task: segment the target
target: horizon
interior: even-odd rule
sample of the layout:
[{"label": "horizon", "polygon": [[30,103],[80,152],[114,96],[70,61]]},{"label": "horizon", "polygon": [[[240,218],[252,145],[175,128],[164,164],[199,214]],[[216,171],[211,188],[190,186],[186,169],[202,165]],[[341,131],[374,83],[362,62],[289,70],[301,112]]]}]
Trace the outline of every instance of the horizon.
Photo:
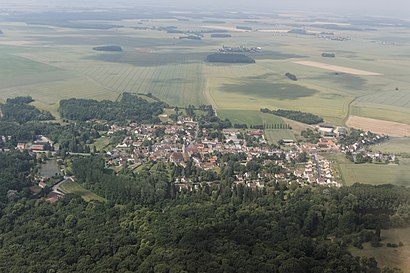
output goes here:
[{"label": "horizon", "polygon": [[338,16],[374,16],[399,17],[402,19],[410,20],[410,2],[403,0],[392,0],[387,5],[385,1],[378,0],[374,1],[368,0],[363,0],[359,2],[351,0],[347,0],[342,2],[332,2],[321,0],[315,0],[307,2],[299,0],[279,1],[272,3],[271,1],[263,0],[253,3],[242,0],[232,1],[232,0],[220,2],[215,0],[210,0],[205,3],[195,3],[185,0],[177,0],[172,2],[161,0],[151,0],[153,1],[142,0],[137,3],[127,0],[121,0],[114,3],[106,0],[95,2],[89,2],[85,3],[78,0],[68,2],[60,0],[53,1],[49,0],[18,0],[11,3],[7,0],[0,0],[1,9],[21,10],[28,7],[32,10],[40,11],[45,10],[74,9],[73,10],[94,8],[98,3],[98,9],[110,8],[114,9],[135,8],[141,7],[150,8],[173,8],[176,10],[197,10],[216,11],[222,9],[226,11],[272,12],[284,12],[288,11],[299,12],[331,13]]}]

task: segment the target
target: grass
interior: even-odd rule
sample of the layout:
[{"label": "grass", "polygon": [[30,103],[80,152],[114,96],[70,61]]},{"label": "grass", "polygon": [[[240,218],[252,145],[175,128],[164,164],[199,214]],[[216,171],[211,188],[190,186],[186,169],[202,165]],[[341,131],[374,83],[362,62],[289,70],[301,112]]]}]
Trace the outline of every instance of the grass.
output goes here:
[{"label": "grass", "polygon": [[399,165],[388,165],[366,164],[339,164],[341,175],[346,185],[349,186],[355,183],[374,184],[392,184],[409,187],[410,185],[410,164],[407,162],[403,162]]},{"label": "grass", "polygon": [[285,124],[282,118],[271,114],[262,113],[258,110],[240,110],[226,109],[222,109],[217,111],[218,116],[222,118],[228,118],[233,124],[237,123],[238,124],[247,124],[248,126],[252,125],[273,124]]},{"label": "grass", "polygon": [[110,145],[110,139],[107,137],[103,136],[99,138],[92,144],[90,146],[91,150],[93,147],[94,144],[95,146],[97,151],[101,151],[106,148],[106,147]]},{"label": "grass", "polygon": [[295,136],[294,135],[291,130],[281,129],[267,129],[269,130],[265,130],[265,136],[267,141],[271,144],[277,144],[279,140],[287,139],[296,140]]},{"label": "grass", "polygon": [[[381,234],[382,238],[382,242],[383,246],[375,248],[370,246],[370,243],[366,243],[363,245],[363,249],[359,249],[352,247],[349,249],[354,256],[374,257],[377,261],[380,267],[398,267],[404,272],[410,272],[410,228],[405,228],[401,229],[382,230]],[[402,241],[403,246],[398,248],[394,248],[386,247],[386,243],[398,244]]]},{"label": "grass", "polygon": [[69,180],[60,185],[60,189],[65,193],[71,193],[79,196],[85,200],[87,202],[93,201],[93,200],[101,202],[103,202],[107,201],[106,199],[100,196],[99,196],[92,192],[86,189],[76,182]]}]

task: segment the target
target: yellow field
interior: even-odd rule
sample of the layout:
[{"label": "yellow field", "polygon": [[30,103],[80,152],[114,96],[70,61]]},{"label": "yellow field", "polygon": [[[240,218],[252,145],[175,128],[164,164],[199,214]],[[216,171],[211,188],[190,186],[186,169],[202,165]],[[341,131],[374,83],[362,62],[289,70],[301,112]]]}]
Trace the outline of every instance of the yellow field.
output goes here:
[{"label": "yellow field", "polygon": [[410,125],[406,124],[388,121],[374,119],[355,116],[350,116],[346,123],[346,125],[353,128],[360,129],[373,132],[380,134],[385,134],[390,136],[399,137],[403,137],[410,136]]}]

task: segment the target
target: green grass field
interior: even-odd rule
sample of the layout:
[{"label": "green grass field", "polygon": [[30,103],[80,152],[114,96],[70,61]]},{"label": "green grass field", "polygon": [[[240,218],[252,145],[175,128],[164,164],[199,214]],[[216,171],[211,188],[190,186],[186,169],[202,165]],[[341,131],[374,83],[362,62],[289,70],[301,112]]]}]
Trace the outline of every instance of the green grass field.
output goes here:
[{"label": "green grass field", "polygon": [[86,189],[76,182],[71,181],[67,181],[62,184],[61,183],[60,189],[65,193],[70,193],[78,195],[83,198],[86,202],[89,202],[95,200],[101,202],[105,202],[106,200],[105,198],[101,197],[90,191]]},{"label": "green grass field", "polygon": [[[251,111],[257,111],[261,108],[298,110],[323,116],[327,122],[343,125],[349,114],[365,117],[410,123],[410,82],[408,78],[410,67],[408,60],[410,47],[409,30],[405,29],[393,33],[389,27],[378,27],[377,31],[362,31],[358,37],[357,32],[345,31],[340,35],[353,38],[347,41],[337,42],[309,36],[283,34],[279,35],[261,31],[237,32],[235,26],[244,22],[239,18],[233,19],[226,18],[224,26],[233,37],[225,39],[213,39],[206,33],[201,41],[180,40],[176,34],[155,30],[135,30],[135,21],[110,21],[126,26],[120,30],[114,29],[101,30],[40,27],[13,22],[3,22],[2,29],[7,34],[0,40],[0,101],[19,95],[32,95],[36,101],[35,105],[57,115],[58,101],[63,98],[76,97],[114,100],[124,91],[136,93],[151,93],[173,106],[185,106],[189,104],[212,104],[221,116],[232,118],[233,123],[257,124],[265,120]],[[223,45],[240,46],[262,46],[262,52],[253,56],[257,64],[211,64],[204,62],[206,56],[215,51]],[[153,20],[139,22],[142,27],[165,27],[171,24],[183,31],[213,29],[199,18],[188,21]],[[308,60],[380,73],[383,76],[356,76],[295,64],[299,60]],[[278,19],[259,18],[257,23],[252,23],[253,30],[278,28]],[[91,47],[110,44],[114,42],[124,49],[122,53],[94,52]],[[397,41],[401,46],[380,45],[373,40]],[[320,58],[322,52],[336,52],[336,58]],[[283,75],[288,72],[295,74],[299,81],[291,81]],[[308,26],[307,31],[324,31],[314,26]],[[294,19],[282,19],[284,26]]]},{"label": "green grass field", "polygon": [[382,143],[371,147],[371,150],[375,151],[379,151],[384,153],[405,154],[410,155],[410,138],[408,137],[406,138],[392,138]]},{"label": "green grass field", "polygon": [[228,118],[232,123],[252,125],[253,124],[261,125],[268,124],[285,124],[282,118],[274,115],[263,113],[258,110],[231,110],[223,109],[217,111],[218,116],[222,118]]},{"label": "green grass field", "polygon": [[410,185],[410,164],[407,162],[403,162],[399,165],[387,165],[365,164],[341,164],[339,165],[342,177],[346,185],[351,185],[355,183],[374,184],[392,184],[409,187]]},{"label": "green grass field", "polygon": [[287,139],[296,140],[295,136],[294,135],[291,130],[281,129],[267,129],[269,130],[265,130],[265,137],[267,141],[271,144],[277,144],[279,140]]}]

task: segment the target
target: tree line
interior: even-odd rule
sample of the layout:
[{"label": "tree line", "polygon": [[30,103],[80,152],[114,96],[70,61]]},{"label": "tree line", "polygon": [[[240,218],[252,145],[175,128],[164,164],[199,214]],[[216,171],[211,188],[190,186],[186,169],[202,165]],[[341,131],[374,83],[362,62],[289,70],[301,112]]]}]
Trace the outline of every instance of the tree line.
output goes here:
[{"label": "tree line", "polygon": [[259,110],[263,113],[267,113],[283,117],[300,122],[308,124],[316,124],[320,123],[324,121],[322,117],[309,113],[299,111],[289,110],[280,109],[276,110],[271,110],[267,108],[264,108]]}]

